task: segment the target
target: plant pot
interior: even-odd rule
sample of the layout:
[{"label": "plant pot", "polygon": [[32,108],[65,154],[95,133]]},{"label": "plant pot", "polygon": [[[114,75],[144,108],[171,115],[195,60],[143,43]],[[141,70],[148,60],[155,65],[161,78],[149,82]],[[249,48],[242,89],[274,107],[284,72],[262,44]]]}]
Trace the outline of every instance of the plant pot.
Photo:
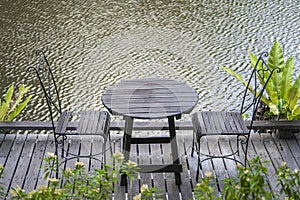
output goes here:
[{"label": "plant pot", "polygon": [[276,132],[279,138],[282,139],[292,139],[293,137],[293,130],[291,129],[277,129]]}]

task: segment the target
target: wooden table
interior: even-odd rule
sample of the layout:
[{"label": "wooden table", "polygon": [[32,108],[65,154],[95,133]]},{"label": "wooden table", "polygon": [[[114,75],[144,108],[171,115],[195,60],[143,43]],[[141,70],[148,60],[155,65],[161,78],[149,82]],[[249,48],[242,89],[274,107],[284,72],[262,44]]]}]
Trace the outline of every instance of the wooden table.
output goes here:
[{"label": "wooden table", "polygon": [[[157,78],[148,78],[146,79],[141,79],[123,80],[105,90],[102,96],[102,101],[104,105],[112,114],[124,116],[125,121],[125,125],[123,141],[123,151],[125,160],[129,160],[130,148],[130,144],[171,143],[171,147],[173,163],[157,165],[139,165],[140,172],[174,172],[175,174],[176,184],[181,184],[180,172],[182,171],[182,165],[180,164],[176,137],[175,120],[180,118],[182,114],[186,114],[190,113],[198,101],[198,95],[195,90],[185,83],[172,80]],[[162,119],[167,117],[169,128],[169,137],[132,138],[133,123],[134,119]],[[123,186],[127,184],[126,176],[122,176],[121,183]]]}]

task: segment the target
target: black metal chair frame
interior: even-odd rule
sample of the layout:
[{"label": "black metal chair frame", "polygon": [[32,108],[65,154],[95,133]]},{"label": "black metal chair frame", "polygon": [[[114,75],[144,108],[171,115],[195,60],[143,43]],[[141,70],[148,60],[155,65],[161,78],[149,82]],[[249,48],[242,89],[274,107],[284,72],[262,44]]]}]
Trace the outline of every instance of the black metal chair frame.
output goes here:
[{"label": "black metal chair frame", "polygon": [[[197,181],[198,179],[200,167],[202,162],[215,158],[222,158],[232,160],[245,166],[246,166],[247,162],[248,145],[252,128],[253,123],[258,106],[261,104],[261,98],[265,91],[266,86],[275,70],[280,71],[279,68],[270,69],[267,64],[262,57],[268,57],[268,53],[263,52],[259,57],[253,69],[244,92],[243,99],[240,112],[198,112],[193,114],[192,118],[194,130],[192,149],[191,155],[192,157],[195,150],[198,154],[198,165],[196,179]],[[222,155],[213,155],[200,152],[200,141],[202,137],[207,136],[211,136],[213,135],[236,135],[237,139],[236,151],[231,152],[233,153]],[[228,117],[231,120],[238,120],[237,124],[239,124],[241,132],[237,133],[233,132],[214,132],[210,134],[203,133],[206,127],[203,122],[199,123],[199,115],[201,115],[200,117],[207,115],[218,116],[218,119],[213,120],[224,120],[224,122],[228,122]],[[242,115],[251,112],[250,123],[248,129],[243,120]],[[240,143],[245,155],[243,163],[241,160],[235,158],[234,155],[240,155]],[[246,99],[249,93],[253,96],[249,103]],[[201,160],[200,155],[205,156],[205,158]],[[209,123],[214,124],[214,122],[208,121],[206,122]]]},{"label": "black metal chair frame", "polygon": [[[110,121],[110,116],[108,112],[104,111],[92,111],[74,112],[62,111],[62,106],[58,89],[57,85],[48,61],[43,51],[38,50],[37,54],[40,58],[38,64],[35,66],[30,66],[27,71],[34,71],[36,74],[46,99],[47,104],[50,115],[54,136],[55,144],[55,155],[59,158],[59,146],[61,146],[61,156],[63,159],[61,162],[57,161],[57,169],[56,178],[58,175],[58,167],[62,164],[71,159],[88,158],[96,160],[103,163],[106,163],[106,154],[109,149],[112,155],[112,150],[109,144],[107,148],[107,143],[110,139],[109,131]],[[102,151],[94,154],[86,155],[80,155],[69,152],[65,144],[68,139],[68,136],[74,136],[76,135],[82,135],[89,136],[94,135],[99,136],[103,138],[103,142]],[[77,128],[72,130],[68,127],[68,123],[72,123],[71,118],[75,116],[77,120],[73,123],[78,123]],[[56,114],[60,115],[59,116],[57,123],[55,121]],[[103,160],[99,159],[99,154]]]}]

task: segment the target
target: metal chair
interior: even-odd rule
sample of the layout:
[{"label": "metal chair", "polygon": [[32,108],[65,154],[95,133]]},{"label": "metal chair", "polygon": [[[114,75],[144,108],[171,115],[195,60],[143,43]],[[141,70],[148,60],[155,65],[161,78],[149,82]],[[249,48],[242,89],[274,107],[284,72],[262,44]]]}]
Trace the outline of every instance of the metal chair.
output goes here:
[{"label": "metal chair", "polygon": [[[86,111],[75,113],[77,112],[62,111],[62,106],[57,86],[49,63],[45,55],[42,51],[37,51],[37,55],[39,56],[39,61],[37,65],[29,67],[27,71],[35,72],[38,79],[46,100],[52,124],[54,134],[55,146],[55,155],[59,156],[59,149],[61,149],[61,154],[62,160],[57,162],[57,169],[63,163],[71,159],[87,158],[100,161],[102,164],[106,162],[106,154],[109,148],[112,154],[112,150],[109,144],[109,136],[110,116],[108,112],[104,111]],[[88,149],[85,154],[70,152],[68,148],[69,142],[76,139],[79,143],[79,149],[82,149],[84,142],[91,146],[90,140],[97,141],[94,147],[97,148],[97,152],[93,152],[92,148]],[[58,122],[54,121],[58,116]],[[55,176],[58,177],[58,170]]]},{"label": "metal chair", "polygon": [[[261,54],[256,63],[249,78],[243,97],[240,112],[231,112],[201,111],[197,112],[192,115],[193,128],[194,128],[193,142],[191,155],[192,157],[195,150],[198,155],[198,164],[196,178],[197,182],[201,163],[209,159],[218,158],[230,159],[245,166],[247,161],[247,157],[248,145],[253,122],[256,116],[256,112],[258,107],[261,102],[262,95],[264,94],[266,86],[275,70],[281,71],[278,68],[270,69],[262,57],[268,57],[268,53],[263,53]],[[203,148],[201,151],[201,139],[205,136],[217,136],[217,135],[236,136],[236,148],[226,155],[220,154],[215,155],[210,152],[206,153],[203,153]],[[248,127],[243,119],[242,114],[249,114],[250,120]],[[240,156],[240,150],[244,151],[244,159],[237,159],[235,155]],[[205,158],[201,158],[202,155]],[[216,139],[218,142],[218,137]]]}]

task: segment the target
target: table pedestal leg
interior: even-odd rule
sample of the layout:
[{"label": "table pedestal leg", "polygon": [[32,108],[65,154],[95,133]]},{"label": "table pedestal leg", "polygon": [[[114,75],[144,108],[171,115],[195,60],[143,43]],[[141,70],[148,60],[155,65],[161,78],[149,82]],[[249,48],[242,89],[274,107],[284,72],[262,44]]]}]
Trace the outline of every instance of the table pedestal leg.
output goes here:
[{"label": "table pedestal leg", "polygon": [[[129,160],[130,150],[132,136],[133,122],[133,118],[129,117],[124,117],[125,121],[125,127],[123,141],[123,150],[124,158],[126,162]],[[121,186],[126,186],[127,184],[127,177],[126,175],[122,175],[121,178]]]},{"label": "table pedestal leg", "polygon": [[[171,148],[172,152],[173,164],[180,164],[178,152],[178,149],[176,137],[175,122],[174,117],[168,117],[169,129],[170,136]],[[179,185],[181,184],[181,177],[179,172],[175,172],[175,176],[176,184]]]}]

